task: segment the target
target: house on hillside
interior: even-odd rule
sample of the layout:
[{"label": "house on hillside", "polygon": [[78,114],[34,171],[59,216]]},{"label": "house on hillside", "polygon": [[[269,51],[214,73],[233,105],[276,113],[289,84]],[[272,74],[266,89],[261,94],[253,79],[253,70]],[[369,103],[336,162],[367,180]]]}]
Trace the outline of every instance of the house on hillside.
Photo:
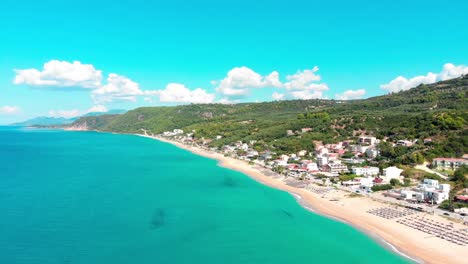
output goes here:
[{"label": "house on hillside", "polygon": [[468,160],[461,158],[434,158],[432,164],[434,168],[436,168],[440,170],[455,170],[459,168],[460,166],[464,165],[468,165]]},{"label": "house on hillside", "polygon": [[359,136],[358,143],[362,145],[364,144],[367,145],[371,145],[371,146],[376,144],[377,139],[375,137],[365,136],[361,136],[360,138]]}]

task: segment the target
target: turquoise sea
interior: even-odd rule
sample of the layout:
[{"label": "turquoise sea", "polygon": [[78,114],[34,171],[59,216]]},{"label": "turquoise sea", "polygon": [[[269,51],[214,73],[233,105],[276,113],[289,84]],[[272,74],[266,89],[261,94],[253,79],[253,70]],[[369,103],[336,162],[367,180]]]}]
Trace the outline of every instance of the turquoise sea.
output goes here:
[{"label": "turquoise sea", "polygon": [[69,132],[7,127],[0,127],[0,264],[100,264],[229,263],[380,263],[408,263],[404,259],[386,249],[364,234],[345,224],[314,214],[300,207],[291,195],[262,185],[240,173],[219,167],[216,161],[197,156],[168,144],[136,136],[86,132]]}]

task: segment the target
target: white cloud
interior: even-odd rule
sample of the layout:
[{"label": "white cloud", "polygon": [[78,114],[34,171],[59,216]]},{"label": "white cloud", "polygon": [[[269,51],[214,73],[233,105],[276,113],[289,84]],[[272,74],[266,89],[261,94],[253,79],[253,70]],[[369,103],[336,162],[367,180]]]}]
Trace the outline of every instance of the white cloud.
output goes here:
[{"label": "white cloud", "polygon": [[153,101],[151,97],[145,97],[143,100],[146,102],[152,102]]},{"label": "white cloud", "polygon": [[214,94],[207,93],[204,89],[198,88],[194,90],[190,90],[182,84],[176,83],[169,83],[164,90],[146,91],[147,94],[153,94],[158,95],[161,102],[184,103],[212,103],[215,98]]},{"label": "white cloud", "polygon": [[78,61],[71,62],[52,60],[45,63],[42,70],[32,69],[34,68],[29,69],[15,70],[16,74],[14,81],[15,85],[24,84],[32,86],[65,87],[95,88],[101,85],[102,73],[100,70],[96,70],[92,64],[83,64]]},{"label": "white cloud", "polygon": [[75,117],[80,116],[81,113],[80,110],[76,109],[71,109],[73,110],[50,110],[49,112],[49,116],[54,117],[72,118]]},{"label": "white cloud", "polygon": [[206,92],[204,89],[198,88],[194,90],[190,90],[182,84],[174,83],[169,83],[163,90],[141,90],[137,83],[126,77],[115,74],[110,74],[107,80],[107,84],[92,91],[92,98],[97,103],[106,103],[119,100],[136,101],[138,96],[146,96],[143,100],[150,102],[152,101],[152,96],[158,96],[161,102],[184,103],[210,103],[214,101],[215,95]]},{"label": "white cloud", "polygon": [[282,94],[277,92],[273,92],[272,97],[273,100],[283,100],[285,96],[285,94]]},{"label": "white cloud", "polygon": [[335,95],[336,99],[341,100],[347,100],[360,99],[365,95],[366,91],[363,89],[360,89],[356,90],[348,90],[341,94],[337,94]]},{"label": "white cloud", "polygon": [[95,105],[93,106],[87,110],[87,113],[99,113],[97,112],[102,113],[106,112],[109,110],[103,105]]},{"label": "white cloud", "polygon": [[434,73],[430,72],[425,75],[420,76],[416,76],[408,79],[402,76],[399,76],[388,83],[381,85],[381,88],[390,92],[396,92],[409,89],[417,86],[421,84],[427,84],[434,83],[438,81],[442,81],[459,77],[463,75],[468,74],[468,66],[462,65],[456,66],[452,63],[448,63],[443,66],[442,72],[438,73]]},{"label": "white cloud", "polygon": [[118,100],[131,101],[136,101],[136,96],[143,95],[143,91],[139,89],[139,84],[126,77],[112,73],[107,77],[107,84],[104,85],[92,91],[92,96],[93,100],[97,103],[103,103],[110,102]]},{"label": "white cloud", "polygon": [[0,114],[5,115],[16,114],[20,112],[22,110],[17,106],[9,106],[8,105],[0,107]]},{"label": "white cloud", "polygon": [[222,81],[212,81],[212,83],[217,85],[216,91],[227,97],[234,98],[242,97],[248,94],[251,89],[270,87],[271,88],[278,88],[285,89],[295,98],[315,98],[318,96],[323,96],[323,91],[327,91],[329,89],[327,85],[319,82],[322,78],[316,72],[320,69],[316,66],[312,69],[308,69],[286,76],[286,82],[282,83],[278,72],[274,71],[267,75],[263,76],[247,67],[243,66],[234,68],[228,72],[227,76]]},{"label": "white cloud", "polygon": [[329,89],[325,84],[320,84],[314,83],[321,80],[321,76],[315,73],[320,69],[316,65],[313,69],[309,70],[298,71],[297,74],[289,75],[285,78],[289,81],[284,84],[284,87],[288,90],[305,90],[324,91]]},{"label": "white cloud", "polygon": [[266,76],[262,76],[254,71],[247,67],[243,66],[244,67],[236,67],[230,70],[227,75],[223,80],[219,81],[212,81],[212,84],[218,84],[216,91],[226,96],[231,97],[241,97],[247,95],[250,89],[256,88],[271,87],[280,87],[281,83],[279,80],[279,73],[275,71]]}]

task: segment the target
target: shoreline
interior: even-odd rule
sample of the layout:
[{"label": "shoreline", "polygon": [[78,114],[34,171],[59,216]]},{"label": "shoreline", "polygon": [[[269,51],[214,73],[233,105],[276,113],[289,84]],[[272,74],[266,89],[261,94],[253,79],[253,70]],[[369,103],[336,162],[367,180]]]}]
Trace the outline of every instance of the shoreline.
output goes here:
[{"label": "shoreline", "polygon": [[467,263],[463,260],[468,259],[468,251],[463,246],[454,250],[454,245],[447,241],[438,238],[431,240],[429,235],[394,222],[366,213],[367,209],[378,206],[387,206],[389,205],[363,197],[353,198],[342,196],[343,201],[334,201],[326,199],[314,193],[303,188],[294,187],[287,184],[281,180],[266,175],[260,170],[249,165],[244,161],[228,157],[216,152],[212,152],[196,147],[187,145],[174,141],[159,137],[139,134],[132,134],[137,136],[144,137],[162,142],[171,144],[179,148],[189,151],[194,154],[218,161],[218,166],[240,172],[260,183],[279,190],[287,192],[294,197],[300,206],[307,210],[320,215],[349,225],[365,234],[385,248],[413,263],[449,263],[458,264]]},{"label": "shoreline", "polygon": [[[188,146],[181,143],[169,140],[163,138],[150,136],[149,135],[133,134],[136,136],[144,137],[173,145],[177,147],[188,151],[196,155],[211,159],[218,161],[218,166],[239,172],[262,184],[275,189],[286,192],[292,196],[300,206],[306,210],[326,218],[346,224],[362,232],[382,246],[387,249],[414,263],[428,263],[420,259],[412,256],[408,253],[397,247],[377,234],[369,231],[342,218],[322,212],[312,203],[296,192],[290,190],[286,190],[277,186],[273,186],[263,181],[255,176],[241,170],[239,168],[223,164],[223,158],[243,162],[229,157],[222,157],[220,153],[210,153],[202,149]],[[219,157],[213,157],[217,154],[221,156]],[[299,188],[289,186],[292,188],[300,189]],[[251,166],[246,163],[245,165],[251,167]],[[263,175],[264,178],[269,176]]]}]

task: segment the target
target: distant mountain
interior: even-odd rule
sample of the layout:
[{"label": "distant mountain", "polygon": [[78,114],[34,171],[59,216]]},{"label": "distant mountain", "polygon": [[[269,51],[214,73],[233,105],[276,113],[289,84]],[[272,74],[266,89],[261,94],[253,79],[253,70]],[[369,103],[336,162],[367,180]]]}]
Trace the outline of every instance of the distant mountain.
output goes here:
[{"label": "distant mountain", "polygon": [[[71,124],[80,118],[80,117],[69,118],[57,117],[51,117],[41,116],[24,121],[11,124],[13,126],[42,126],[63,125],[67,125]],[[113,109],[115,110],[110,110],[106,112],[94,112],[88,113],[82,116],[83,117],[89,117],[105,115],[116,115],[123,114],[127,112],[127,110],[117,109]]]},{"label": "distant mountain", "polygon": [[68,118],[58,117],[49,117],[41,116],[43,117],[38,117],[21,122],[19,122],[11,124],[13,126],[40,126],[61,125],[67,125],[73,123],[76,119],[77,121],[78,117],[67,119]]},{"label": "distant mountain", "polygon": [[[112,109],[105,112],[91,112],[84,115],[82,117],[94,116],[107,115],[116,115],[123,114],[127,112],[127,110],[119,109]],[[78,119],[77,117],[76,119]]]}]

